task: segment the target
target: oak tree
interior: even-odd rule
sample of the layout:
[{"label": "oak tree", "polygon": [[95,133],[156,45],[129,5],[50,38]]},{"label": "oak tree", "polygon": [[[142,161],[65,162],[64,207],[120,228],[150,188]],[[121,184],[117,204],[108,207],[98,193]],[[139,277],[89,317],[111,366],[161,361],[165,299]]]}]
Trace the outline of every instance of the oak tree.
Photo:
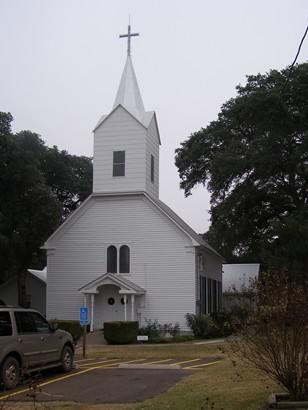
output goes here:
[{"label": "oak tree", "polygon": [[48,148],[39,135],[30,131],[22,131],[16,134],[12,133],[11,128],[12,116],[8,113],[0,113],[0,283],[14,275],[18,275],[19,281],[19,303],[25,306],[25,273],[28,268],[42,268],[45,262],[43,253],[40,248],[47,238],[72,211],[76,209],[85,198],[91,193],[92,179],[92,162],[90,158],[73,156],[64,151],[59,152],[58,147]]},{"label": "oak tree", "polygon": [[211,194],[211,226],[205,236],[222,254],[228,262],[237,261],[261,262],[271,268],[285,267],[296,275],[307,276],[308,256],[307,249],[308,235],[308,63],[296,65],[291,73],[289,67],[281,71],[271,70],[268,74],[248,75],[246,85],[237,85],[237,96],[226,102],[222,107],[217,120],[190,136],[176,151],[175,161],[181,180],[180,187],[185,190],[185,195],[190,195],[193,188],[199,184],[205,185]]}]

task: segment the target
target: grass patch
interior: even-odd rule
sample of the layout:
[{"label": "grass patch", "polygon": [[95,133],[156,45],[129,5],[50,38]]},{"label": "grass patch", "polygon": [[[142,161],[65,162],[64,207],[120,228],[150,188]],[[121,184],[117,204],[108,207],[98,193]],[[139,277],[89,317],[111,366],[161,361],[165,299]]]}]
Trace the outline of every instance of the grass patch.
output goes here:
[{"label": "grass patch", "polygon": [[[234,366],[229,358],[219,350],[219,344],[207,344],[199,345],[189,344],[155,345],[129,345],[121,346],[107,345],[88,347],[87,355],[93,357],[120,358],[124,359],[137,358],[156,358],[161,359],[173,357],[179,359],[202,358],[223,359],[218,363],[207,367],[188,376],[165,392],[153,398],[140,403],[122,404],[85,404],[56,402],[50,403],[36,403],[36,410],[143,410],[205,410],[213,408],[214,410],[258,410],[266,408],[268,396],[272,392],[282,391],[278,386],[251,367],[240,364]],[[33,410],[33,404],[17,403],[8,408],[16,410]],[[77,352],[77,358],[82,355]],[[212,408],[210,403],[214,403]]]},{"label": "grass patch", "polygon": [[[278,390],[269,380],[265,380],[263,376],[257,374],[254,370],[246,368],[237,369],[237,372],[241,371],[242,375],[237,375],[230,360],[227,359],[223,361],[196,373],[183,380],[163,394],[145,402],[135,407],[136,410],[155,410],[167,408],[171,410],[185,410],[208,409],[213,408],[216,410],[255,410],[265,408],[270,389]],[[208,399],[209,406],[206,405]],[[213,403],[212,408],[209,404]]]},{"label": "grass patch", "polygon": [[[120,358],[122,359],[145,358],[164,359],[172,357],[181,359],[202,358],[224,358],[224,355],[218,349],[219,344],[206,344],[198,345],[188,342],[187,343],[165,344],[144,344],[122,345],[103,345],[89,346],[87,349],[87,356],[92,357]],[[77,349],[76,358],[81,357],[82,353],[82,349]]]}]

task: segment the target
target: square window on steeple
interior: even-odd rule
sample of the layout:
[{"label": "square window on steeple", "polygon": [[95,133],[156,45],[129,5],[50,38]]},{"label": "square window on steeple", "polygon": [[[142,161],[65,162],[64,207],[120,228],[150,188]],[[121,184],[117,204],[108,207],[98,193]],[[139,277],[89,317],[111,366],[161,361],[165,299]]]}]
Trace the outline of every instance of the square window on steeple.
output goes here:
[{"label": "square window on steeple", "polygon": [[125,151],[114,151],[113,154],[113,176],[116,177],[121,176],[125,176]]}]

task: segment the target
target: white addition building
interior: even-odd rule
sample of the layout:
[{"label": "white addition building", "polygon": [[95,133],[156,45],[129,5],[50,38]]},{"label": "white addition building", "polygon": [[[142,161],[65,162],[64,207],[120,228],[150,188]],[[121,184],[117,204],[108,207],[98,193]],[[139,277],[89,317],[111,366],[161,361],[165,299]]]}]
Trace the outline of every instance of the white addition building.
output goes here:
[{"label": "white addition building", "polygon": [[43,248],[47,250],[47,317],[61,319],[79,319],[79,307],[87,305],[90,313],[91,330],[103,328],[103,322],[117,320],[138,320],[141,327],[147,320],[156,320],[161,324],[178,322],[182,331],[188,330],[185,318],[186,313],[209,313],[221,309],[222,299],[222,257],[211,247],[176,214],[159,199],[159,157],[160,137],[155,113],[145,111],[130,56],[130,26],[128,33],[128,55],[113,108],[109,114],[101,117],[94,130],[93,192],[84,202],[45,243]]}]

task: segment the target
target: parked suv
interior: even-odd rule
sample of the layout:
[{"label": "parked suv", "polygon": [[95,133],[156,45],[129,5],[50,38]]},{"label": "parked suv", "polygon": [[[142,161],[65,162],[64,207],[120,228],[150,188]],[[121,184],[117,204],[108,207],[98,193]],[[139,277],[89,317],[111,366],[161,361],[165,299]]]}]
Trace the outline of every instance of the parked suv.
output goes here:
[{"label": "parked suv", "polygon": [[56,325],[51,324],[37,311],[17,307],[7,306],[0,306],[0,382],[4,389],[11,389],[16,385],[24,372],[31,372],[53,367],[61,367],[64,372],[70,371],[73,365],[74,345],[72,336],[67,332],[58,329]]}]

